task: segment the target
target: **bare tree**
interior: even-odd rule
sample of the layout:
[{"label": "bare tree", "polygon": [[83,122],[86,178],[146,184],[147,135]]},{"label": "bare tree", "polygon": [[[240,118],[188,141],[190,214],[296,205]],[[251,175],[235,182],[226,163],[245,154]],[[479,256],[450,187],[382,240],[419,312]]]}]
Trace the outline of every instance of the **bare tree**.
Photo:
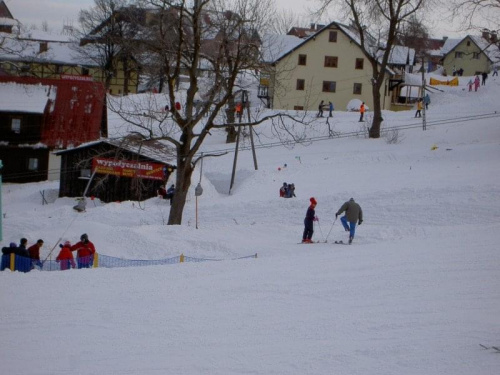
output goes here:
[{"label": "bare tree", "polygon": [[373,121],[369,132],[370,138],[379,138],[382,120],[383,122],[380,90],[384,82],[384,78],[391,51],[397,40],[402,24],[425,6],[428,0],[319,0],[321,6],[318,13],[324,13],[329,7],[340,6],[345,17],[351,19],[359,38],[360,47],[366,55],[372,68],[372,91],[374,106],[374,112]]},{"label": "bare tree", "polygon": [[[172,201],[168,225],[181,224],[184,208],[194,169],[200,159],[199,150],[211,130],[237,125],[225,122],[224,111],[240,89],[240,83],[243,73],[256,69],[260,63],[260,39],[258,33],[262,22],[267,20],[269,0],[193,0],[189,1],[143,0],[140,8],[148,12],[139,32],[140,41],[136,38],[135,45],[161,75],[165,82],[164,95],[153,95],[142,103],[133,102],[128,98],[122,98],[112,109],[147,139],[160,139],[170,144],[176,153],[176,193]],[[242,122],[241,125],[256,125],[271,119],[282,117],[279,113],[271,116],[259,118],[251,122]],[[161,104],[150,105],[159,97],[165,101]]]},{"label": "bare tree", "polygon": [[452,0],[450,3],[449,8],[452,12],[453,17],[460,20],[460,25],[463,30],[476,30],[485,28],[496,31],[498,33],[500,30],[500,0]]},{"label": "bare tree", "polygon": [[276,11],[269,26],[268,32],[273,34],[284,35],[288,33],[292,27],[301,27],[305,23],[303,17],[299,15],[290,9],[280,11]]},{"label": "bare tree", "polygon": [[98,65],[105,75],[104,83],[107,90],[110,86],[118,61],[122,62],[125,73],[124,94],[128,94],[127,69],[127,64],[129,60],[128,44],[122,42],[132,37],[136,32],[135,24],[129,20],[139,18],[134,14],[130,14],[135,11],[135,7],[129,7],[131,0],[94,0],[95,4],[92,8],[80,11],[79,20],[81,31],[80,37],[81,45],[86,47],[76,49],[81,58],[92,61]]}]

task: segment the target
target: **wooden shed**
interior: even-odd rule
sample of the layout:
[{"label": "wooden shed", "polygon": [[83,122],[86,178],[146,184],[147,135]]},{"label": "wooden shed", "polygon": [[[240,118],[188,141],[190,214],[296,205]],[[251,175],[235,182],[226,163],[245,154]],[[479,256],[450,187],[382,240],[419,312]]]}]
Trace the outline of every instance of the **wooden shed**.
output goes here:
[{"label": "wooden shed", "polygon": [[161,142],[155,141],[146,141],[136,137],[129,137],[117,140],[102,139],[98,141],[83,144],[78,147],[57,152],[55,153],[61,156],[61,172],[59,197],[82,197],[89,186],[85,196],[94,196],[105,202],[132,200],[141,201],[156,196],[158,188],[165,185],[176,167],[169,161],[174,159],[171,149]]}]

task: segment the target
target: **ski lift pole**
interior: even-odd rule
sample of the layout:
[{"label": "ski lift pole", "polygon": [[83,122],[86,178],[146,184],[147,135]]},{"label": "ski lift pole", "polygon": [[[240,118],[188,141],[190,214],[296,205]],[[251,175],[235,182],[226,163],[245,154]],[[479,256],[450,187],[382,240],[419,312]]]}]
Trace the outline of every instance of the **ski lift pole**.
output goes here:
[{"label": "ski lift pole", "polygon": [[[236,138],[235,154],[233,164],[231,180],[230,184],[229,195],[231,194],[231,191],[234,184],[235,175],[236,171],[236,167],[238,155],[239,145],[240,136],[241,132],[241,125],[242,124],[238,125],[237,140]],[[239,120],[241,124],[241,115],[239,119]]]},{"label": "ski lift pole", "polygon": [[2,193],[1,195],[2,189],[2,172],[3,164],[1,159],[0,162],[0,241],[4,240],[3,239],[2,228],[3,223],[2,222],[3,213],[2,208]]},{"label": "ski lift pole", "polygon": [[425,76],[424,61],[424,56],[422,56],[422,100],[422,111],[423,109],[422,121],[423,131],[427,130],[426,129],[426,106],[424,101],[425,99],[425,89],[426,85]]}]

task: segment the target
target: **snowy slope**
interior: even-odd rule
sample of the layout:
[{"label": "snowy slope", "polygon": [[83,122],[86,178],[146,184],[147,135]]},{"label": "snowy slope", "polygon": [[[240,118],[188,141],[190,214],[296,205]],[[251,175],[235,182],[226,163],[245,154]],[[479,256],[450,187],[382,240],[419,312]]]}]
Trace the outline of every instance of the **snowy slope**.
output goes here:
[{"label": "snowy slope", "polygon": [[[202,181],[204,192],[199,201],[199,229],[195,229],[195,196],[190,196],[181,226],[165,226],[169,204],[159,200],[89,205],[86,214],[73,213],[74,199],[63,198],[42,207],[39,190],[58,187],[57,183],[3,184],[3,247],[25,235],[31,243],[40,237],[47,241],[41,255],[47,256],[59,238],[75,241],[86,232],[102,254],[130,259],[157,259],[184,255],[225,260],[138,268],[76,270],[61,272],[0,273],[0,329],[0,356],[2,373],[21,374],[366,374],[498,374],[500,354],[480,346],[500,346],[498,319],[500,308],[500,254],[498,250],[500,223],[500,79],[491,79],[476,94],[463,90],[468,77],[463,77],[462,85],[433,94],[427,115],[430,126],[425,132],[418,127],[400,131],[398,144],[356,136],[309,142],[292,148],[274,147],[257,149],[259,169],[255,171],[250,150],[240,152],[235,186],[228,196],[233,154],[204,160]],[[362,205],[365,217],[352,246],[335,245],[331,242],[348,237],[337,220],[332,227],[338,207],[352,196]],[[304,216],[311,196],[319,200],[316,212],[320,220],[313,237],[329,243],[300,246]],[[339,134],[361,131],[356,113],[336,112],[331,123]],[[386,128],[418,124],[413,112],[383,112]],[[279,199],[278,190],[283,182],[295,182],[297,199]],[[328,128],[324,118],[305,129],[309,137],[325,136]],[[223,134],[213,134],[204,151],[227,149]],[[269,124],[256,129],[263,144],[274,142]],[[257,252],[257,259],[230,260]],[[199,170],[195,172],[193,183],[198,183]]]}]

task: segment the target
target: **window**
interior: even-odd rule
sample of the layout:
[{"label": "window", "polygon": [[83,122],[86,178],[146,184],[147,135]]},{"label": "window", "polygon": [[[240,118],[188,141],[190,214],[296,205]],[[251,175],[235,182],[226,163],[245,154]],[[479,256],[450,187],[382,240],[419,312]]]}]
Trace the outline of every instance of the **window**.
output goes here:
[{"label": "window", "polygon": [[58,74],[62,74],[63,72],[63,67],[60,65],[56,65],[55,68],[55,73]]},{"label": "window", "polygon": [[29,158],[28,161],[28,170],[33,171],[39,170],[38,169],[39,165],[39,161],[38,158]]},{"label": "window", "polygon": [[330,31],[329,34],[329,42],[336,43],[337,41],[337,31]]},{"label": "window", "polygon": [[467,41],[467,46],[470,46],[471,44],[471,42],[469,41]]},{"label": "window", "polygon": [[480,59],[480,53],[476,52],[473,52],[472,57],[474,59]]},{"label": "window", "polygon": [[81,74],[84,75],[89,75],[89,69],[84,67],[82,67]]},{"label": "window", "polygon": [[464,53],[462,52],[455,52],[455,58],[463,58]]},{"label": "window", "polygon": [[356,58],[355,63],[355,69],[360,70],[362,70],[364,67],[364,59],[362,58]]},{"label": "window", "polygon": [[48,49],[48,43],[46,42],[40,42],[39,47],[39,53],[42,53],[47,51]]},{"label": "window", "polygon": [[296,106],[298,105],[294,106],[294,110],[304,110],[304,107],[302,106]]},{"label": "window", "polygon": [[338,57],[329,56],[325,56],[324,65],[324,67],[330,67],[337,68],[338,66]]},{"label": "window", "polygon": [[301,90],[301,91],[305,89],[305,80],[303,79],[297,79],[296,86],[296,90]]},{"label": "window", "polygon": [[361,95],[362,93],[362,84],[360,83],[354,83],[353,90],[353,94],[357,95]]},{"label": "window", "polygon": [[298,59],[298,65],[302,65],[305,66],[307,61],[307,55],[301,54],[299,54]]},{"label": "window", "polygon": [[80,178],[87,179],[89,179],[91,176],[91,169],[81,169],[80,172]]},{"label": "window", "polygon": [[323,81],[323,92],[336,92],[336,82],[332,81]]},{"label": "window", "polygon": [[11,130],[16,134],[20,134],[21,130],[21,119],[17,118],[13,118],[11,122]]}]

